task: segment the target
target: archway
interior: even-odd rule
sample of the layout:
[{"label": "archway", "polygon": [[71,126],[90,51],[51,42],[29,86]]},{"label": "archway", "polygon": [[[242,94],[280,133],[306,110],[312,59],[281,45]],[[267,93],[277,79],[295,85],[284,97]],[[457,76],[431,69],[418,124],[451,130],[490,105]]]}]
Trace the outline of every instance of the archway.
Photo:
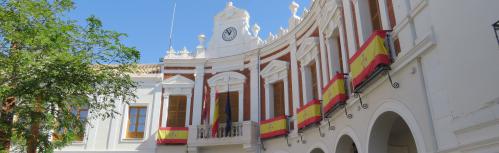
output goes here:
[{"label": "archway", "polygon": [[336,153],[358,153],[357,146],[354,142],[351,137],[347,135],[343,135],[339,140],[336,149]]},{"label": "archway", "polygon": [[417,153],[417,149],[415,141],[410,129],[406,123],[401,116],[394,112],[385,112],[378,117],[375,122],[372,128],[371,134],[369,140],[369,152],[399,153]]},{"label": "archway", "polygon": [[325,153],[322,149],[318,148],[316,148],[314,149],[309,153]]}]

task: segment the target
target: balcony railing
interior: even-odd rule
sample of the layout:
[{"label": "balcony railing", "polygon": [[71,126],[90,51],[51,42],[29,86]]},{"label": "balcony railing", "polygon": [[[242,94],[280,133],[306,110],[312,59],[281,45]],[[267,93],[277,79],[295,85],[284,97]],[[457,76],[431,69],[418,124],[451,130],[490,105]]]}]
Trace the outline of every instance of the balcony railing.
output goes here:
[{"label": "balcony railing", "polygon": [[219,127],[215,130],[218,131],[214,134],[212,134],[212,125],[200,125],[199,127],[198,125],[196,138],[199,139],[217,138],[232,137],[242,136],[243,135],[242,131],[243,127],[243,123],[239,123],[235,122],[237,123],[232,123],[232,125],[229,131],[227,133],[226,130],[227,124],[219,124]]},{"label": "balcony railing", "polygon": [[259,131],[258,130],[258,124],[251,121],[245,121],[243,122],[238,122],[232,123],[232,126],[229,132],[225,131],[226,124],[220,124],[215,135],[212,135],[212,125],[205,125],[191,126],[189,129],[189,138],[188,142],[189,146],[195,147],[210,146],[222,145],[245,144],[245,145],[252,144],[256,144],[258,136]]}]

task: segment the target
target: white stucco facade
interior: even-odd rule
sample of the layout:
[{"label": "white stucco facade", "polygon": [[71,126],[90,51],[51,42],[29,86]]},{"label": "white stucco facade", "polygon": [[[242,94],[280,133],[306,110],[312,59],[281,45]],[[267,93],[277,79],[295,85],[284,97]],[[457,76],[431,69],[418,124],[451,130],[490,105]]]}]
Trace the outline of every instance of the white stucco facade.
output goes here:
[{"label": "white stucco facade", "polygon": [[[313,0],[302,16],[297,16],[298,4],[290,4],[291,15],[288,29],[282,29],[266,39],[259,38],[260,26],[249,24],[250,16],[248,12],[229,3],[214,19],[214,33],[205,47],[204,36],[199,36],[200,44],[197,48],[197,54],[169,51],[162,63],[148,66],[156,67],[161,71],[145,74],[136,74],[132,76],[139,84],[136,103],[128,105],[120,104],[116,109],[124,114],[114,119],[92,121],[93,127],[88,128],[83,142],[77,142],[57,152],[204,152],[305,153],[318,152],[333,153],[361,153],[396,152],[419,153],[488,153],[499,152],[499,60],[499,47],[491,24],[499,20],[499,1],[493,0],[474,1],[458,0],[377,0],[382,30],[391,30],[391,38],[399,40],[400,48],[398,55],[392,54],[391,70],[382,73],[369,82],[358,98],[354,95],[352,85],[346,85],[349,98],[344,105],[311,127],[299,131],[297,127],[296,110],[310,101],[314,90],[318,91],[318,99],[322,99],[322,90],[338,71],[349,75],[350,69],[349,60],[368,39],[373,31],[368,0]],[[169,95],[183,95],[187,96],[185,122],[189,135],[186,145],[172,145],[156,144],[156,134],[159,128],[167,126]],[[204,137],[213,121],[215,94],[227,92],[227,88],[231,92],[237,92],[238,123],[233,124],[237,131],[234,136],[218,137]],[[273,117],[273,93],[271,85],[277,81],[284,81],[285,114],[289,116],[290,124],[294,124],[287,135],[260,141],[258,126],[260,121]],[[146,106],[147,114],[143,139],[125,139],[128,111],[129,106]],[[388,6],[389,2],[393,2],[393,13],[396,24],[392,29]],[[317,89],[308,88],[313,76],[317,83]],[[398,88],[393,87],[387,74],[391,75],[391,80],[400,84]],[[208,121],[203,121],[202,114],[206,108]],[[229,27],[236,29],[237,35],[230,31]],[[315,71],[310,71],[310,65],[315,65]],[[347,75],[347,81],[351,81],[352,76]],[[360,107],[361,100],[367,107]]]}]

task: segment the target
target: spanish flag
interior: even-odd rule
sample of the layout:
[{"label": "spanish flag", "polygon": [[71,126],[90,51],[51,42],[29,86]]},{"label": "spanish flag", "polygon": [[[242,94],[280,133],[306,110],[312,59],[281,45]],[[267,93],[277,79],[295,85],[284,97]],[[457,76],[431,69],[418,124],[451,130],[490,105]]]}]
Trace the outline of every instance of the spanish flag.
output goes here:
[{"label": "spanish flag", "polygon": [[330,111],[338,104],[346,102],[347,98],[348,98],[346,92],[345,87],[345,83],[344,74],[340,73],[337,72],[333,79],[323,88],[323,110],[326,114]]},{"label": "spanish flag", "polygon": [[298,113],[297,118],[298,124],[298,128],[301,129],[307,127],[307,126],[320,121],[322,120],[321,107],[321,103],[319,100],[315,99],[311,100],[313,101],[307,102],[309,103],[305,105],[297,110]]},{"label": "spanish flag", "polygon": [[284,115],[277,117],[272,119],[266,120],[260,122],[260,135],[261,139],[265,139],[274,137],[288,134],[289,132],[288,128],[288,124],[287,117]]},{"label": "spanish flag", "polygon": [[388,49],[384,45],[386,35],[386,31],[379,31],[375,31],[369,38],[354,55],[350,58],[349,62],[351,71],[350,73],[353,78],[352,82],[355,89],[360,85],[381,65],[389,65],[391,62],[389,55]]},{"label": "spanish flag", "polygon": [[188,134],[188,128],[182,127],[169,127],[165,128],[160,128],[157,134],[157,144],[187,144]]},{"label": "spanish flag", "polygon": [[220,118],[219,109],[220,102],[219,101],[219,95],[218,91],[216,91],[215,96],[215,103],[214,110],[213,115],[214,113],[213,119],[213,123],[211,131],[212,137],[215,137],[217,133],[219,126],[219,122]]}]

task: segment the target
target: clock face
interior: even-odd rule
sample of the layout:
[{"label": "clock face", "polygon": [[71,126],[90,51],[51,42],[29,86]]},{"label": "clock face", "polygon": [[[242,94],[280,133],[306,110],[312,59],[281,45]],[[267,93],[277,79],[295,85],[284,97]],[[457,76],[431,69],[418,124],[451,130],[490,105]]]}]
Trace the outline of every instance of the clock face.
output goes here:
[{"label": "clock face", "polygon": [[231,41],[235,39],[237,35],[237,31],[236,28],[232,27],[230,27],[226,29],[223,32],[222,37],[224,41]]}]

